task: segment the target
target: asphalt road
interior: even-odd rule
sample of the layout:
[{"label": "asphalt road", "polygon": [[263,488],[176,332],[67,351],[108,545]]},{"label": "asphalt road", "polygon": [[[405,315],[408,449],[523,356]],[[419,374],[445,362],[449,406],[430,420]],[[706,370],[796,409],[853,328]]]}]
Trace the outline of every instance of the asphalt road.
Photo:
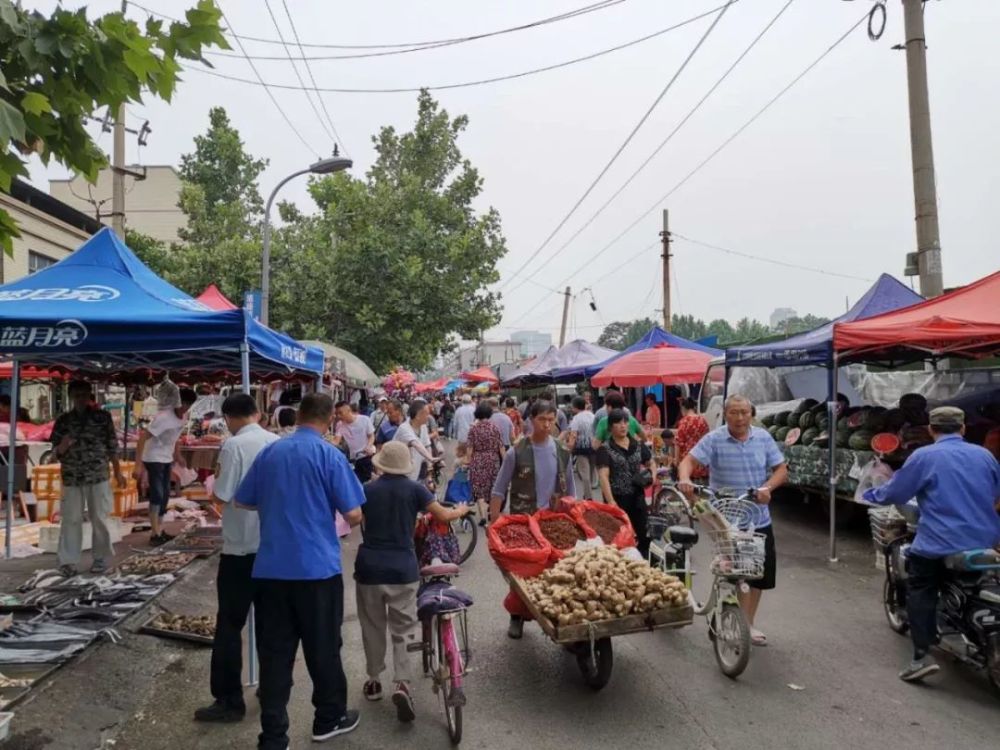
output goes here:
[{"label": "asphalt road", "polygon": [[[901,684],[895,673],[909,655],[909,641],[888,629],[880,607],[881,574],[875,570],[865,528],[842,535],[840,563],[826,563],[826,527],[821,515],[795,503],[775,508],[779,561],[779,589],[765,596],[758,625],[768,634],[771,645],[754,651],[749,669],[735,682],[718,672],[703,619],[681,630],[641,634],[614,639],[615,663],[610,685],[596,694],[583,685],[574,661],[531,624],[520,643],[505,638],[506,616],[499,603],[506,590],[482,542],[457,583],[477,598],[470,615],[473,659],[467,687],[465,747],[513,750],[524,748],[716,748],[720,750],[905,747],[909,750],[997,746],[1000,735],[1000,695],[994,694],[984,677],[948,661],[934,682],[924,687]],[[203,726],[190,720],[194,709],[208,701],[208,651],[130,634],[121,645],[104,644],[61,672],[50,688],[19,708],[9,746],[23,750],[153,750],[254,748],[258,726],[253,692],[248,690],[249,715],[241,725]],[[442,713],[426,679],[416,683],[418,721],[410,727],[397,724],[391,703],[365,703],[359,693],[364,674],[361,641],[349,582],[343,654],[353,704],[362,711],[362,724],[354,734],[328,742],[328,746],[372,750],[401,745],[422,749],[448,746]],[[213,611],[213,560],[168,592],[160,604],[173,611],[196,613]],[[291,707],[293,748],[311,747],[310,682],[300,657]],[[357,541],[354,537],[344,550],[345,568],[350,571]]]}]

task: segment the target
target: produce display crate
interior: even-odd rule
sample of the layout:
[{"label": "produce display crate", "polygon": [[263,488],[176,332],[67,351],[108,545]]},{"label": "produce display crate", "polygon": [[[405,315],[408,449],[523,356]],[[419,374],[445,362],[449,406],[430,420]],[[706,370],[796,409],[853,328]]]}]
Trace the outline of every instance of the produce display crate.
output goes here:
[{"label": "produce display crate", "polygon": [[[825,447],[804,446],[798,445],[788,447],[779,443],[779,447],[785,455],[788,467],[788,484],[793,486],[818,490],[827,492],[829,488],[829,449]],[[852,499],[857,488],[857,480],[851,477],[850,473],[855,464],[863,466],[874,457],[874,453],[867,451],[859,451],[843,448],[835,448],[835,469],[837,477],[836,491],[838,495]]]},{"label": "produce display crate", "polygon": [[165,629],[156,627],[153,623],[160,617],[160,614],[156,614],[143,623],[138,630],[138,632],[164,638],[183,641],[209,647],[213,646],[213,638],[208,636]]},{"label": "produce display crate", "polygon": [[691,606],[665,608],[648,613],[632,615],[589,623],[584,623],[566,626],[559,626],[543,615],[537,603],[527,597],[523,579],[505,572],[504,576],[511,588],[521,599],[541,628],[557,644],[568,644],[655,630],[657,629],[682,627],[692,624],[694,612]]}]

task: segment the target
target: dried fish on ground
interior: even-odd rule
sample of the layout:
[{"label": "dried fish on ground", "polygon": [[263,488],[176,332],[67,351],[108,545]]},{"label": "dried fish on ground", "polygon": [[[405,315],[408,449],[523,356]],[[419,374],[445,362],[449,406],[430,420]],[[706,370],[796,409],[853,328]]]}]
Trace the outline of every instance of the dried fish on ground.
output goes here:
[{"label": "dried fish on ground", "polygon": [[118,566],[119,573],[128,574],[150,575],[168,573],[173,573],[186,565],[194,559],[195,555],[188,553],[167,553],[130,557]]},{"label": "dried fish on ground", "polygon": [[199,616],[177,615],[166,613],[162,613],[150,623],[150,627],[180,633],[184,633],[208,637],[214,637],[216,624],[215,616]]}]

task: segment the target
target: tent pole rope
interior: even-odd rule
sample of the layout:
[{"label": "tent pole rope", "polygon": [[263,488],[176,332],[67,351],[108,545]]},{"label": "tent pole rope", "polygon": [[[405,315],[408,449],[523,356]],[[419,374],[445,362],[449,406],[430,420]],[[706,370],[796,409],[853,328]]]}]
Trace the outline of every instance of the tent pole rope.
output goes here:
[{"label": "tent pole rope", "polygon": [[838,402],[837,397],[839,385],[839,366],[838,355],[835,350],[832,359],[832,364],[829,377],[830,391],[828,405],[829,425],[828,429],[829,487],[829,515],[830,519],[829,542],[830,547],[829,556],[829,562],[837,562],[836,519],[836,487],[837,483],[836,470],[836,437]]},{"label": "tent pole rope", "polygon": [[9,443],[8,448],[6,500],[5,537],[5,558],[9,560],[12,556],[13,498],[15,492],[16,456],[17,443],[16,439],[17,425],[17,416],[20,406],[19,401],[20,379],[20,359],[14,358],[12,363],[10,404]]}]

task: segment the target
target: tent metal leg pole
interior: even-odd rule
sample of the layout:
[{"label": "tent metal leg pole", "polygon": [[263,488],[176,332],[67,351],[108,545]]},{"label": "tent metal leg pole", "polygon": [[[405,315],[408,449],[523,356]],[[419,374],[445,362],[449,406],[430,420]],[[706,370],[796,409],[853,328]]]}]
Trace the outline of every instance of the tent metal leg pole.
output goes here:
[{"label": "tent metal leg pole", "polygon": [[[252,687],[258,685],[258,662],[256,644],[255,612],[252,605],[248,613],[247,626],[247,670],[248,680],[247,685]],[[251,393],[249,347],[244,343],[241,347],[241,365],[242,387],[243,392],[247,394]]]},{"label": "tent metal leg pole", "polygon": [[128,461],[128,439],[131,401],[130,400],[130,390],[127,385],[125,389],[123,413],[123,427],[122,450],[122,460]]},{"label": "tent metal leg pole", "polygon": [[838,403],[837,401],[839,373],[838,356],[834,353],[829,380],[830,384],[830,393],[828,403],[829,426],[828,430],[829,460],[829,516],[830,520],[829,541],[830,548],[829,555],[830,562],[837,562],[836,517],[836,487],[837,483],[836,470],[836,436]]},{"label": "tent metal leg pole", "polygon": [[12,536],[16,465],[16,455],[17,443],[16,439],[17,423],[17,416],[19,408],[20,372],[20,360],[14,359],[12,365],[11,381],[9,439],[7,486],[5,491],[6,499],[5,538],[5,559],[10,559],[12,555]]}]

